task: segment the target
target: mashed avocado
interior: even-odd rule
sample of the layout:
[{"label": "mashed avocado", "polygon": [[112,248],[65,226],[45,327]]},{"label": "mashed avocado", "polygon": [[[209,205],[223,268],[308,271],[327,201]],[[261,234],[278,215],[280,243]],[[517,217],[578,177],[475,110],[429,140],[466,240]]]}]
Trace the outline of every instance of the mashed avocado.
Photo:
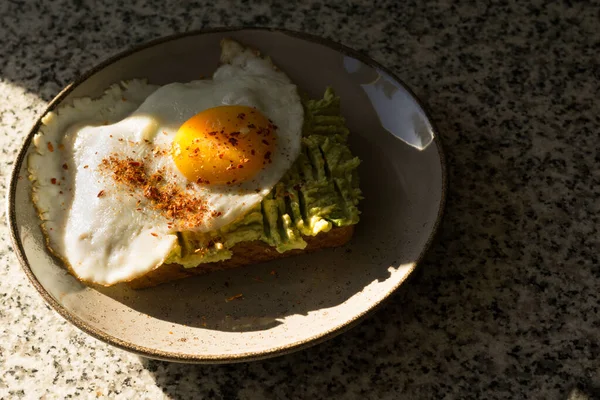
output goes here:
[{"label": "mashed avocado", "polygon": [[258,240],[262,241],[282,252],[293,249],[302,249],[307,246],[302,236],[314,236],[331,228],[356,224],[359,219],[358,203],[361,198],[356,167],[361,161],[352,155],[347,144],[348,130],[340,113],[340,100],[329,87],[321,100],[303,100],[305,111],[301,154],[287,173],[264,200],[241,219],[219,230],[207,233],[189,232],[179,232],[178,243],[165,262],[181,264],[186,267],[194,267],[199,264],[224,260],[232,256],[231,248],[237,243]]}]

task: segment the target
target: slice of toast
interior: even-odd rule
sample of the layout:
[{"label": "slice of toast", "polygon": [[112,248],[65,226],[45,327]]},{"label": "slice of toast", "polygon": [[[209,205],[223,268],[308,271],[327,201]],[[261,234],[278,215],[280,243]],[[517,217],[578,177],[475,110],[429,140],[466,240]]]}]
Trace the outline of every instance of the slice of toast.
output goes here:
[{"label": "slice of toast", "polygon": [[292,250],[281,253],[277,252],[275,248],[261,241],[240,242],[231,248],[233,254],[230,259],[218,262],[201,264],[194,268],[186,268],[178,264],[165,264],[150,272],[127,283],[131,288],[138,289],[151,287],[171,281],[205,273],[248,265],[305,253],[324,248],[338,247],[348,242],[352,237],[354,230],[354,225],[337,228],[334,228],[327,232],[322,232],[315,236],[303,236],[308,245],[302,250]]}]

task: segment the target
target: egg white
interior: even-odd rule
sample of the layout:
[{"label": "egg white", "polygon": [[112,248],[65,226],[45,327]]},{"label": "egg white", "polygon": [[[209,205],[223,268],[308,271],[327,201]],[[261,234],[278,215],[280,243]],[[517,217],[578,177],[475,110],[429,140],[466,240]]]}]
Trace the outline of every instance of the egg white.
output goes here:
[{"label": "egg white", "polygon": [[[146,203],[146,199],[118,184],[99,166],[105,158],[116,155],[120,158],[145,159],[146,168],[151,171],[166,170],[171,183],[197,194],[215,214],[207,213],[204,222],[193,228],[198,231],[210,231],[218,229],[238,219],[261,200],[283,176],[299,154],[303,109],[296,88],[282,72],[274,70],[270,63],[234,42],[229,41],[223,46],[222,61],[227,62],[217,69],[212,79],[185,83],[175,83],[158,87],[137,80],[113,86],[99,100],[79,99],[44,118],[40,132],[34,139],[36,150],[29,158],[30,178],[33,182],[33,199],[43,221],[43,228],[49,240],[49,246],[80,280],[108,285],[133,279],[161,265],[177,243],[176,233],[186,221],[168,221],[166,217]],[[255,107],[276,124],[277,146],[270,163],[251,180],[237,185],[207,186],[189,182],[177,169],[169,154],[155,155],[156,148],[168,150],[179,127],[188,119],[207,108],[234,104]]]}]

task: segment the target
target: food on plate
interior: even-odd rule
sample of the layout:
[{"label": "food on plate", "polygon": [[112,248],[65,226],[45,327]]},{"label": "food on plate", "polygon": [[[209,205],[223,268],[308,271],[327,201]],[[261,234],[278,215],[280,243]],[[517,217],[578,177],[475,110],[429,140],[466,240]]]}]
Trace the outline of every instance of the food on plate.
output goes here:
[{"label": "food on plate", "polygon": [[39,133],[34,138],[35,150],[28,158],[29,176],[33,184],[33,201],[41,218],[49,249],[63,261],[73,275],[82,281],[104,285],[128,282],[135,287],[145,287],[199,273],[258,262],[326,247],[338,246],[348,241],[359,218],[358,203],[361,197],[356,169],[360,161],[352,155],[347,145],[348,131],[339,108],[340,99],[328,88],[321,100],[303,99],[289,78],[266,58],[234,41],[227,39],[222,41],[221,65],[210,79],[156,86],[135,79],[112,86],[98,99],[81,98],[46,115]]}]

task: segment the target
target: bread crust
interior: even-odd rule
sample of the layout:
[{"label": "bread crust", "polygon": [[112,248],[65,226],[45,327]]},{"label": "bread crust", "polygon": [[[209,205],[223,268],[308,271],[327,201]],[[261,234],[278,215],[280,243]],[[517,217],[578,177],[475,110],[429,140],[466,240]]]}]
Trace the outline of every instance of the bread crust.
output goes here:
[{"label": "bread crust", "polygon": [[338,247],[343,245],[351,239],[354,231],[354,225],[344,227],[334,228],[327,232],[322,232],[315,236],[303,236],[307,244],[306,248],[301,250],[297,249],[279,253],[276,249],[261,241],[240,242],[231,248],[233,254],[230,259],[218,262],[201,264],[194,268],[185,268],[178,264],[165,264],[146,274],[129,282],[129,286],[134,289],[141,289],[155,286],[175,280],[203,274],[215,271],[239,267],[315,251],[324,248]]}]

